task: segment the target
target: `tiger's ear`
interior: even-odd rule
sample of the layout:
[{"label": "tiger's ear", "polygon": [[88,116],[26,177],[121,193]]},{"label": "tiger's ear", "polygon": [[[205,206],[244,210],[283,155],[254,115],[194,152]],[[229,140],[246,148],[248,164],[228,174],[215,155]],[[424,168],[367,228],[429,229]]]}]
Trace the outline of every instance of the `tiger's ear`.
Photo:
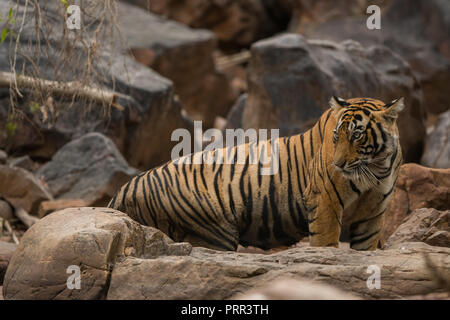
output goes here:
[{"label": "tiger's ear", "polygon": [[384,118],[391,121],[397,119],[398,115],[404,108],[405,107],[404,102],[404,98],[402,97],[400,98],[395,100],[390,103],[386,104],[384,107],[385,110],[382,111],[383,115]]},{"label": "tiger's ear", "polygon": [[344,99],[334,96],[332,96],[329,103],[332,110],[336,112],[337,113],[343,108],[347,106],[348,106],[348,104]]}]

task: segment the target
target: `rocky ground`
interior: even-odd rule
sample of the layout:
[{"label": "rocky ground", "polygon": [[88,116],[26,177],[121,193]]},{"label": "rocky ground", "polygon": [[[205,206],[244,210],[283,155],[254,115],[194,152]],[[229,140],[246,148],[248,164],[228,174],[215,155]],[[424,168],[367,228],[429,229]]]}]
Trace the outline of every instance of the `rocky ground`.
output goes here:
[{"label": "rocky ground", "polygon": [[[107,71],[116,84],[114,89],[128,97],[121,102],[123,110],[113,109],[108,118],[93,108],[81,117],[74,108],[66,109],[51,123],[29,110],[26,90],[19,106],[28,119],[20,124],[13,136],[6,132],[10,104],[9,89],[0,88],[0,298],[11,299],[229,299],[233,298],[332,299],[446,299],[450,291],[450,104],[448,90],[450,71],[449,2],[435,0],[348,1],[344,0],[223,1],[205,0],[180,2],[175,0],[128,0],[118,2],[119,20],[126,43],[116,47],[117,58]],[[405,159],[388,210],[379,250],[372,252],[355,252],[345,242],[338,248],[310,248],[307,242],[268,251],[240,247],[237,252],[218,252],[173,241],[156,229],[140,226],[119,212],[103,208],[121,185],[139,173],[169,160],[174,142],[169,138],[175,129],[184,128],[192,132],[192,120],[203,120],[203,128],[279,128],[282,136],[307,130],[327,107],[331,94],[343,97],[368,96],[387,101],[404,96],[407,107],[398,120],[402,147]],[[367,30],[365,10],[370,3],[382,7],[382,29]],[[82,278],[81,290],[68,290],[66,283],[69,265],[80,266]],[[366,284],[372,264],[381,270],[381,289],[369,289]],[[0,71],[9,71],[10,52],[8,46],[0,45]],[[36,66],[51,78],[53,73],[44,59]],[[10,2],[0,0],[0,12],[6,16]],[[30,32],[20,38],[25,43],[34,39]]]}]

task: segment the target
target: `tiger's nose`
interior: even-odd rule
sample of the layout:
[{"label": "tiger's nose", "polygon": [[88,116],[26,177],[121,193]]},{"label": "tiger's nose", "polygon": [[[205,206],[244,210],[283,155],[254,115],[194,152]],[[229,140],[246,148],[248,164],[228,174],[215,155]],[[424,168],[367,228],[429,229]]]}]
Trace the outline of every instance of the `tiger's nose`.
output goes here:
[{"label": "tiger's nose", "polygon": [[345,167],[346,163],[346,161],[344,160],[339,160],[341,161],[336,161],[335,160],[334,165],[337,167],[341,169],[343,169]]}]

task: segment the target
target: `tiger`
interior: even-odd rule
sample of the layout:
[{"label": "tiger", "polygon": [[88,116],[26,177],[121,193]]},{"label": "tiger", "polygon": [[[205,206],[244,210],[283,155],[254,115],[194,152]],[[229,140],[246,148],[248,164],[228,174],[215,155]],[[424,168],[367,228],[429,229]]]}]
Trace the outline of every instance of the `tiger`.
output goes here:
[{"label": "tiger", "polygon": [[[400,98],[387,104],[373,98],[353,98],[347,100],[333,96],[330,100],[328,108],[310,130],[292,136],[276,138],[220,149],[199,152],[184,156],[192,161],[170,161],[135,177],[122,187],[111,200],[108,207],[124,212],[139,223],[159,229],[178,242],[188,242],[195,246],[226,251],[235,251],[239,245],[267,249],[283,246],[290,246],[307,237],[311,247],[339,247],[339,241],[349,241],[353,250],[375,250],[378,245],[386,209],[394,189],[402,159],[402,155],[397,124],[397,117],[404,107],[404,99]],[[261,175],[263,165],[249,160],[256,148],[269,148],[278,144],[279,168],[276,174]],[[218,151],[230,154],[240,153],[246,160],[239,163],[195,163],[195,157],[215,156]]]}]

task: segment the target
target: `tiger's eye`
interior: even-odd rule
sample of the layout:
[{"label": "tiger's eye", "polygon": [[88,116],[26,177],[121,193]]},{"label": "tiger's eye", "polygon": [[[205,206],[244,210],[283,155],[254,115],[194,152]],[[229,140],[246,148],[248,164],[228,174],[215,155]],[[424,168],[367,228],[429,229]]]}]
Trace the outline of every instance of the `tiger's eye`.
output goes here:
[{"label": "tiger's eye", "polygon": [[353,136],[354,138],[355,139],[359,139],[361,137],[361,133],[359,132],[354,132]]}]

